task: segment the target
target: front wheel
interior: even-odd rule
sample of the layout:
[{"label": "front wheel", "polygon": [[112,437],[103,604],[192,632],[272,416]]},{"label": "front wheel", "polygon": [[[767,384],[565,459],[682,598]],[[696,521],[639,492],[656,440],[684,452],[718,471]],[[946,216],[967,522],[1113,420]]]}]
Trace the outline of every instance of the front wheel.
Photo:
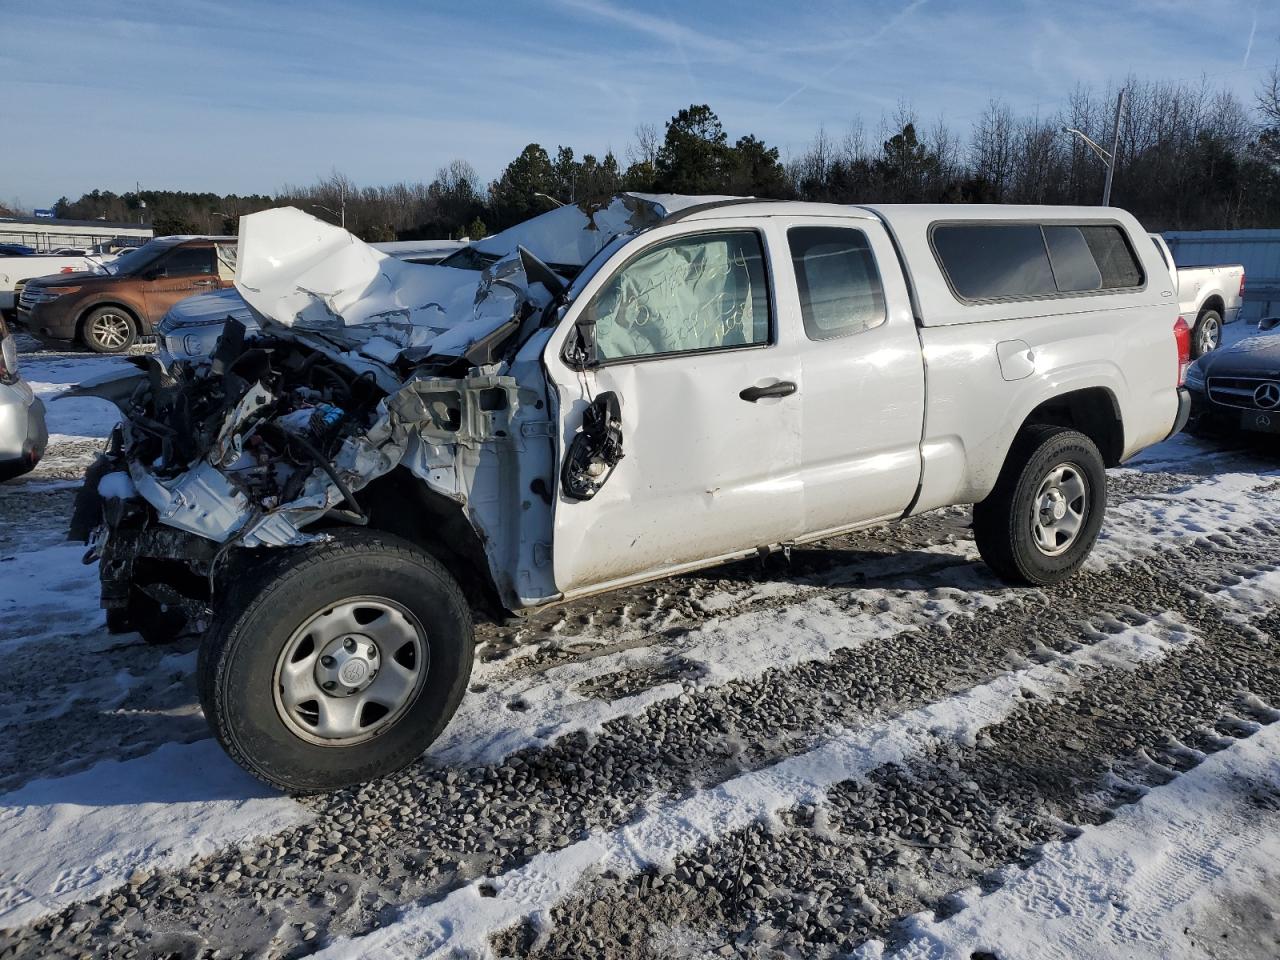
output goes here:
[{"label": "front wheel", "polygon": [[1041,586],[1056,583],[1070,576],[1083,564],[1097,539],[1105,513],[1107,491],[1105,466],[1096,445],[1085,435],[1064,427],[1039,425],[1026,428],[1015,442],[994,490],[973,511],[975,539],[983,560],[1000,578],[1013,583]]},{"label": "front wheel", "polygon": [[133,317],[124,310],[114,307],[103,307],[91,312],[83,321],[81,333],[85,345],[91,350],[97,353],[119,353],[125,351],[136,341],[138,333],[137,325]]},{"label": "front wheel", "polygon": [[202,706],[217,738],[232,758],[263,781],[294,794],[328,791],[389,774],[411,763],[445,729],[464,693],[472,666],[473,636],[470,611],[457,583],[435,559],[400,538],[366,531],[340,531],[327,543],[287,551],[237,583],[219,607],[223,611],[207,634],[200,650],[198,681]]}]

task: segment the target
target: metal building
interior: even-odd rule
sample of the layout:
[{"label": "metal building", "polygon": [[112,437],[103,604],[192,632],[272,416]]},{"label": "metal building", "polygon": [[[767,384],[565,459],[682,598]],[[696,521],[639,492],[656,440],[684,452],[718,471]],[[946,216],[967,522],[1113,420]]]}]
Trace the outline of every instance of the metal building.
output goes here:
[{"label": "metal building", "polygon": [[102,220],[80,220],[28,217],[0,217],[0,243],[14,243],[29,246],[41,253],[47,253],[60,248],[88,249],[96,244],[110,241],[117,238],[134,238],[144,242],[155,235],[152,226],[136,223],[119,223]]},{"label": "metal building", "polygon": [[1262,317],[1280,315],[1280,229],[1249,229],[1226,231],[1171,231],[1163,234],[1178,267],[1243,264],[1246,276],[1245,301],[1240,317],[1255,323]]}]

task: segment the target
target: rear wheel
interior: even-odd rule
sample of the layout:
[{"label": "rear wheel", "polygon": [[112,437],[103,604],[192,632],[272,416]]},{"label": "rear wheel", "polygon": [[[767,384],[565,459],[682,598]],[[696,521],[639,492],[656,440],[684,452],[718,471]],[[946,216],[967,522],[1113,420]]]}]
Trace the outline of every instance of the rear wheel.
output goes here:
[{"label": "rear wheel", "polygon": [[1198,318],[1192,333],[1192,359],[1196,359],[1216,349],[1221,344],[1222,324],[1221,316],[1216,310],[1206,310]]},{"label": "rear wheel", "polygon": [[1018,584],[1047,585],[1066,579],[1082,565],[1096,541],[1106,511],[1106,469],[1095,443],[1079,432],[1059,426],[1037,425],[1026,428],[1015,442],[992,494],[974,507],[974,537],[983,559],[1000,578]]},{"label": "rear wheel", "polygon": [[394,772],[414,760],[442,732],[461,700],[471,671],[473,638],[470,612],[459,586],[436,560],[402,539],[367,531],[341,531],[329,542],[286,552],[237,583],[218,607],[222,611],[201,644],[198,680],[202,705],[219,741],[233,759],[262,780],[292,793],[307,793],[337,789]]},{"label": "rear wheel", "polygon": [[89,313],[82,323],[81,336],[86,346],[98,353],[117,353],[125,351],[136,341],[138,333],[136,322],[132,316],[123,309],[109,306],[100,308]]}]

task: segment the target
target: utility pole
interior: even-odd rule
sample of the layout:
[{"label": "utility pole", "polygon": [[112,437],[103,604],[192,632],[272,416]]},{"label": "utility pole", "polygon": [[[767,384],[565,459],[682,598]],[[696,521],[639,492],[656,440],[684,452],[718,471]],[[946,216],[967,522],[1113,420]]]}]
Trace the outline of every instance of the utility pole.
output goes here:
[{"label": "utility pole", "polygon": [[1102,206],[1109,206],[1116,161],[1117,157],[1120,131],[1120,123],[1125,97],[1126,87],[1121,87],[1118,95],[1113,130],[1113,138],[1107,170],[1102,201]]}]

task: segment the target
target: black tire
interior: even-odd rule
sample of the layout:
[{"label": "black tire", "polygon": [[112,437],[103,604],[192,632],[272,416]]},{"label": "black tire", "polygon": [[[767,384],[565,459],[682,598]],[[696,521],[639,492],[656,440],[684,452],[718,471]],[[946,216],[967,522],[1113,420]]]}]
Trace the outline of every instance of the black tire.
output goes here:
[{"label": "black tire", "polygon": [[1204,311],[1200,314],[1192,331],[1191,344],[1191,359],[1197,359],[1214,350],[1220,345],[1222,336],[1222,317],[1216,310],[1209,309]]},{"label": "black tire", "polygon": [[[219,742],[235,761],[264,782],[294,794],[325,792],[387,775],[411,763],[439,736],[459,705],[471,673],[474,641],[471,613],[460,587],[439,562],[408,542],[378,531],[337,531],[330,542],[289,550],[245,571],[216,605],[218,612],[200,647],[197,680],[202,706]],[[288,726],[276,704],[275,670],[292,635],[312,616],[354,597],[384,597],[411,613],[421,626],[427,650],[426,676],[397,719],[370,739],[351,746],[318,744],[302,738]]]},{"label": "black tire", "polygon": [[80,338],[89,349],[96,353],[111,354],[124,352],[136,342],[138,335],[138,328],[136,319],[122,308],[107,306],[93,310],[85,316],[80,327]]},{"label": "black tire", "polygon": [[[1105,513],[1107,490],[1105,465],[1096,445],[1087,436],[1063,426],[1033,425],[1025,428],[1013,444],[994,490],[985,500],[974,506],[973,515],[975,538],[981,557],[998,577],[1013,584],[1043,586],[1057,583],[1072,575],[1084,562],[1097,539]],[[1050,555],[1038,546],[1033,532],[1034,508],[1042,483],[1059,464],[1075,467],[1086,488],[1081,525],[1073,540],[1058,555]]]}]

